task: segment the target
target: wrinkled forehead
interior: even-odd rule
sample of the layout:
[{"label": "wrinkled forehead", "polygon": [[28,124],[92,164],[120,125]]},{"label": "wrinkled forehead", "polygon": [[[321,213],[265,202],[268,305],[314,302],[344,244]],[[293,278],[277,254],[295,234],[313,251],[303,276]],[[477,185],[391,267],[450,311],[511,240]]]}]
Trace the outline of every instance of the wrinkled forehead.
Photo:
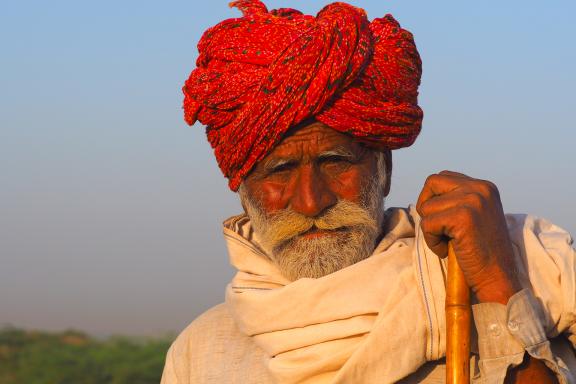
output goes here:
[{"label": "wrinkled forehead", "polygon": [[331,154],[345,156],[354,156],[367,149],[357,140],[351,136],[339,132],[320,122],[313,122],[304,124],[290,131],[260,163],[266,163],[272,159],[283,158],[298,158],[302,159]]}]

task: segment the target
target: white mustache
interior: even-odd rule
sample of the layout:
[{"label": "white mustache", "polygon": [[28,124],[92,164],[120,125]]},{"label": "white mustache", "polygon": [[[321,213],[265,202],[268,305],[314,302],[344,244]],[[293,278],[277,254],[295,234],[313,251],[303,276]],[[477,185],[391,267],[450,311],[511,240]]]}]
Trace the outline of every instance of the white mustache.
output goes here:
[{"label": "white mustache", "polygon": [[360,227],[372,231],[377,231],[378,224],[368,210],[359,204],[345,200],[340,200],[337,204],[332,207],[321,216],[313,218],[302,215],[290,209],[286,209],[273,214],[271,217],[264,219],[266,223],[266,229],[265,238],[261,239],[266,247],[272,249],[306,232],[315,227],[321,230],[335,230],[343,228],[356,228]]}]

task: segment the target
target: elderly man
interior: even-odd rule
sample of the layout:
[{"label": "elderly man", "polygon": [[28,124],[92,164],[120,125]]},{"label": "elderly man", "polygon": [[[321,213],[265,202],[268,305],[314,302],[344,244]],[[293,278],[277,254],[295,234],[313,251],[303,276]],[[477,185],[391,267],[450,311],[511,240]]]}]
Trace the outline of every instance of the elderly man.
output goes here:
[{"label": "elderly man", "polygon": [[239,271],[227,287],[226,302],[201,315],[178,337],[168,353],[162,384],[220,383],[443,383],[446,341],[444,309],[447,243],[450,239],[475,301],[473,311],[476,333],[470,362],[473,381],[480,383],[570,383],[575,382],[576,304],[576,257],[569,234],[546,221],[525,215],[504,215],[495,185],[448,170],[427,178],[415,208],[384,210],[384,199],[390,188],[392,165],[391,150],[411,145],[421,129],[422,112],[416,103],[422,65],[411,35],[389,15],[369,22],[364,11],[343,3],[328,4],[315,18],[287,8],[269,12],[259,0],[244,0],[231,3],[243,11],[241,18],[227,20],[207,30],[200,42],[197,66],[184,86],[186,121],[203,123],[219,164],[232,190],[238,191],[245,213],[223,223],[231,263]]}]

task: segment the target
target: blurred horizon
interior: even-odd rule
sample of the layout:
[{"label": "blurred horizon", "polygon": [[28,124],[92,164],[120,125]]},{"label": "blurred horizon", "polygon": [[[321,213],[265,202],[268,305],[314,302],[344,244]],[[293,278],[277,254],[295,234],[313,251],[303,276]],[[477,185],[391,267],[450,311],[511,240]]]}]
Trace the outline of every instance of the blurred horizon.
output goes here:
[{"label": "blurred horizon", "polygon": [[106,339],[98,339],[77,331],[52,332],[40,331],[31,332],[16,328],[0,327],[0,383],[7,384],[73,383],[78,384],[130,383],[149,384],[160,382],[166,354],[173,338],[148,338],[110,337]]},{"label": "blurred horizon", "polygon": [[[0,327],[9,324],[19,328],[58,331],[74,328],[95,335],[160,335],[181,330],[204,310],[224,300],[224,288],[233,274],[221,234],[221,222],[242,209],[219,171],[201,126],[187,127],[183,120],[181,87],[194,66],[201,32],[223,19],[241,16],[237,9],[229,9],[226,2],[140,1],[81,3],[68,0],[51,2],[13,2],[4,6],[0,19],[3,52],[0,82]],[[564,0],[545,4],[518,1],[473,3],[357,0],[350,3],[365,9],[371,19],[390,13],[413,34],[424,64],[420,102],[425,114],[422,134],[411,148],[394,151],[393,187],[386,206],[407,206],[415,201],[427,175],[447,169],[494,181],[499,187],[506,213],[530,213],[545,217],[574,234],[576,230],[575,123],[574,119],[576,79],[573,16],[576,5]],[[291,6],[314,15],[328,2],[274,1],[265,1],[269,9]]]}]

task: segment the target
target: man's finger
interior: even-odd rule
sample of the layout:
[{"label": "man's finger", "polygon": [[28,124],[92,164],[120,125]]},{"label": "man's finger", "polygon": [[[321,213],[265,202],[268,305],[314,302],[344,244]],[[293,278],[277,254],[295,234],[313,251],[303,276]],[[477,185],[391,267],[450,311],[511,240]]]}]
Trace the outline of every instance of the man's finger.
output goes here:
[{"label": "man's finger", "polygon": [[418,208],[422,203],[435,196],[455,191],[462,187],[463,183],[463,179],[472,179],[464,175],[466,177],[444,174],[433,174],[428,177],[419,196],[416,206]]},{"label": "man's finger", "polygon": [[437,255],[442,258],[447,256],[447,245],[449,240],[455,237],[455,233],[453,226],[455,222],[459,221],[454,219],[457,218],[463,213],[461,208],[454,207],[450,209],[440,211],[422,218],[420,224],[426,243],[431,250]]},{"label": "man's finger", "polygon": [[467,206],[477,210],[482,210],[485,206],[484,198],[479,194],[471,192],[455,191],[455,192],[448,194],[434,196],[423,202],[416,208],[421,217],[425,217],[440,212],[455,208]]},{"label": "man's finger", "polygon": [[444,170],[440,172],[437,174],[451,176],[460,177],[468,179],[472,179],[471,177],[465,174],[453,171],[448,170]]}]

